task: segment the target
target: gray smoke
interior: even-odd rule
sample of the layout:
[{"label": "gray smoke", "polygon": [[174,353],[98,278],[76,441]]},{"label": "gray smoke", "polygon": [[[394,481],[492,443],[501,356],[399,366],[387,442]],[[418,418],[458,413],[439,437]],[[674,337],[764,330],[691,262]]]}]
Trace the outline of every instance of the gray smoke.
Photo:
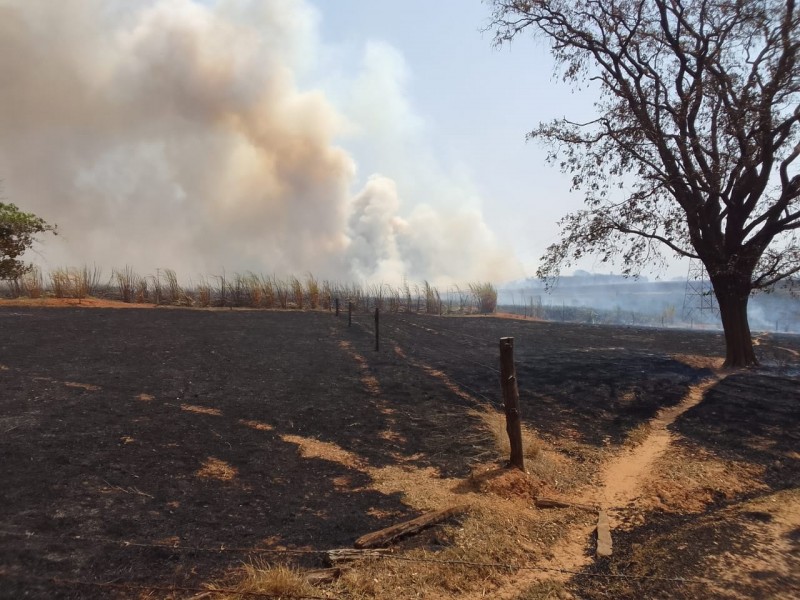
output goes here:
[{"label": "gray smoke", "polygon": [[[228,270],[292,273],[312,272],[322,277],[396,280],[404,276],[442,281],[519,275],[516,263],[496,242],[475,205],[444,210],[409,187],[412,197],[402,197],[394,180],[419,180],[412,157],[399,153],[387,167],[393,179],[372,176],[356,194],[356,164],[339,143],[355,132],[379,148],[391,134],[368,126],[397,105],[408,111],[401,85],[368,85],[375,66],[368,63],[350,91],[361,99],[360,110],[348,115],[319,89],[299,86],[320,60],[316,12],[303,0],[228,0],[205,5],[191,0],[0,0],[0,171],[6,199],[59,225],[61,236],[44,244],[39,262],[48,267],[94,263],[106,268],[130,265],[145,273],[166,266],[188,277]],[[428,180],[458,188],[440,169]]]}]

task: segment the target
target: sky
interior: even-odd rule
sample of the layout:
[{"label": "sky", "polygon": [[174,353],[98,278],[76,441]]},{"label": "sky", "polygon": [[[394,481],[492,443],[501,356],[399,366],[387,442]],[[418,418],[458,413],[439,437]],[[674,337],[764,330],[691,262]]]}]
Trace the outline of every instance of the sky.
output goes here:
[{"label": "sky", "polygon": [[[486,28],[491,8],[479,0],[381,2],[362,0],[62,0],[0,0],[0,171],[4,199],[59,225],[59,236],[44,240],[30,258],[46,269],[94,263],[107,271],[129,265],[143,274],[171,267],[184,279],[243,271],[280,275],[313,273],[320,278],[395,283],[405,279],[443,284],[488,280],[497,283],[534,275],[541,253],[558,238],[557,219],[581,206],[581,196],[569,192],[569,180],[545,160],[545,149],[524,138],[539,122],[566,116],[578,120],[592,115],[592,97],[559,81],[545,45],[525,37],[496,49]],[[609,273],[610,267],[589,261],[579,267]]]}]

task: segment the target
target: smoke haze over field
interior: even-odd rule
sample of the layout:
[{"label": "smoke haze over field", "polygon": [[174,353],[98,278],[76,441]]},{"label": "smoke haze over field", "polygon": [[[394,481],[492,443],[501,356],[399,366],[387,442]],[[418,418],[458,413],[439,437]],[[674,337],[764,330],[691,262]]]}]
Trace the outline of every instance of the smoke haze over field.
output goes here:
[{"label": "smoke haze over field", "polygon": [[[396,280],[404,276],[437,282],[512,278],[521,275],[518,264],[484,223],[479,199],[465,182],[426,156],[424,126],[415,116],[402,87],[409,74],[401,56],[385,43],[366,47],[360,76],[338,83],[343,92],[337,100],[309,81],[325,62],[326,47],[318,38],[318,14],[304,0],[222,0],[207,5],[191,0],[0,0],[0,136],[0,171],[6,199],[59,225],[60,237],[45,241],[38,262],[48,267],[94,263],[106,268],[130,265],[145,273],[166,266],[187,277],[227,270],[315,274],[321,277]],[[344,147],[350,141],[373,151],[375,166],[393,176],[358,174],[356,160]],[[404,181],[414,197],[400,197],[397,181]]]}]

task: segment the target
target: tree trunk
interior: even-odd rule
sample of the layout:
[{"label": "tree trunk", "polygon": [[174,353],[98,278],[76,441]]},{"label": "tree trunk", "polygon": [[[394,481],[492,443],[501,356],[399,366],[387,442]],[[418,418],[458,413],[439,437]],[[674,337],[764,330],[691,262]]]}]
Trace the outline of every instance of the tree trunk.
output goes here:
[{"label": "tree trunk", "polygon": [[[726,344],[726,358],[723,367],[745,367],[759,364],[755,355],[749,324],[747,310],[749,295],[749,290],[724,290],[716,293],[719,306]],[[715,283],[715,290],[719,287]]]}]

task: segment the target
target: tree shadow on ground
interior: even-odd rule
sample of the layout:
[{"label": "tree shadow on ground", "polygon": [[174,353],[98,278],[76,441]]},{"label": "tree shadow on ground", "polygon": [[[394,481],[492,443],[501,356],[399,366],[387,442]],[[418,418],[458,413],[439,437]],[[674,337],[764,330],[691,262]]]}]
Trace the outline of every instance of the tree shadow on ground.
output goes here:
[{"label": "tree shadow on ground", "polygon": [[767,369],[732,374],[707,391],[702,402],[679,417],[672,428],[683,437],[681,443],[702,448],[724,459],[759,465],[763,469],[761,480],[773,490],[800,486],[800,381],[794,378],[774,374]]},{"label": "tree shadow on ground", "polygon": [[590,570],[574,579],[571,584],[584,599],[597,600],[609,598],[630,599],[663,597],[689,599],[713,597],[722,590],[737,597],[752,598],[777,597],[796,587],[800,582],[796,573],[782,571],[776,568],[763,568],[747,561],[728,577],[725,568],[725,556],[752,557],[754,548],[761,540],[763,535],[748,513],[711,508],[704,513],[696,514],[648,513],[645,524],[629,531],[619,530],[614,532],[614,553],[612,557],[599,559]]}]

